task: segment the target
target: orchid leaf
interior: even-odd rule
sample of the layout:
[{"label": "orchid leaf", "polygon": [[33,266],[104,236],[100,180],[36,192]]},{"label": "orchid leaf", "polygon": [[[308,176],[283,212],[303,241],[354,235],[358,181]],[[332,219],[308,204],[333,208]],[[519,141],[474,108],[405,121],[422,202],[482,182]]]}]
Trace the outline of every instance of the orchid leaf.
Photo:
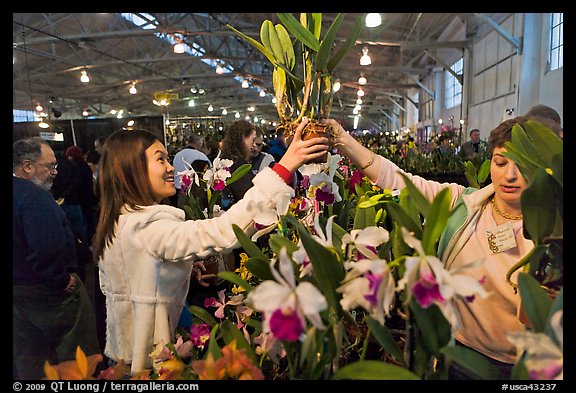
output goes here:
[{"label": "orchid leaf", "polygon": [[478,379],[489,380],[503,379],[497,367],[491,364],[490,361],[480,354],[470,349],[463,346],[449,346],[442,348],[440,352],[444,354],[446,358],[473,372],[473,373],[477,375]]},{"label": "orchid leaf", "polygon": [[436,255],[436,243],[446,226],[447,221],[450,215],[451,192],[450,188],[443,188],[436,196],[433,201],[428,214],[426,217],[426,223],[422,235],[422,245],[424,250],[427,255]]},{"label": "orchid leaf", "polygon": [[546,323],[549,312],[553,302],[548,293],[542,288],[540,284],[535,278],[528,274],[521,272],[518,275],[518,284],[522,305],[531,324],[533,332],[544,332],[546,328]]},{"label": "orchid leaf", "polygon": [[524,217],[524,226],[530,235],[530,239],[538,244],[542,242],[544,238],[548,236],[553,232],[556,220],[556,205],[553,203],[549,203],[550,199],[550,193],[556,191],[557,187],[555,187],[556,182],[540,167],[536,172],[531,184],[522,192],[521,199],[522,210]]},{"label": "orchid leaf", "polygon": [[272,51],[268,50],[264,45],[252,38],[239,31],[230,25],[228,23],[226,26],[242,38],[246,40],[256,48],[262,53],[263,53],[268,60],[273,64],[277,64],[276,59]]},{"label": "orchid leaf", "polygon": [[344,18],[345,14],[339,13],[332,24],[330,26],[324,38],[321,42],[318,52],[316,56],[316,70],[322,73],[326,73],[328,69],[326,69],[329,57],[331,51],[337,34]]},{"label": "orchid leaf", "polygon": [[423,215],[427,217],[430,209],[430,203],[422,193],[404,173],[400,173],[404,180],[405,185],[411,197],[416,205],[418,209]]},{"label": "orchid leaf", "polygon": [[331,307],[339,312],[341,308],[339,301],[339,296],[336,290],[340,285],[344,277],[344,270],[343,266],[338,260],[335,255],[326,248],[321,246],[312,238],[310,234],[302,224],[298,222],[296,227],[307,253],[313,266],[313,276],[317,281],[319,287],[325,296],[327,301]]},{"label": "orchid leaf", "polygon": [[219,324],[214,324],[211,329],[210,338],[208,342],[208,347],[207,352],[211,354],[213,354],[212,355],[215,361],[222,357],[221,349],[218,345],[217,338],[217,334],[220,328]]},{"label": "orchid leaf", "polygon": [[363,25],[362,18],[358,17],[355,22],[354,26],[352,30],[348,36],[345,42],[339,49],[336,53],[329,61],[327,65],[327,73],[331,75],[334,70],[351,48],[351,47],[355,45],[356,40],[360,34]]},{"label": "orchid leaf", "polygon": [[229,185],[233,183],[244,176],[245,175],[251,170],[251,164],[245,163],[247,164],[243,164],[236,169],[226,181],[226,185]]},{"label": "orchid leaf", "polygon": [[366,322],[372,334],[378,343],[381,345],[385,352],[389,353],[391,355],[399,362],[405,367],[405,364],[402,350],[386,326],[381,324],[377,321],[370,317],[366,318]]},{"label": "orchid leaf", "polygon": [[232,224],[233,230],[241,246],[244,250],[250,257],[257,258],[265,260],[268,260],[268,256],[254,243],[252,241],[237,224]]},{"label": "orchid leaf", "polygon": [[275,279],[270,269],[269,260],[268,258],[266,259],[252,257],[248,259],[245,263],[246,268],[253,274],[261,280],[265,281],[266,280],[275,280]]},{"label": "orchid leaf", "polygon": [[372,360],[363,360],[351,363],[337,370],[331,379],[338,380],[348,379],[353,380],[419,380],[419,377],[408,369],[393,364]]},{"label": "orchid leaf", "polygon": [[245,290],[245,294],[248,294],[253,288],[248,282],[244,280],[237,274],[233,272],[229,271],[222,271],[217,274],[218,278],[219,277],[226,280],[239,287],[241,287]]},{"label": "orchid leaf", "polygon": [[210,326],[211,328],[218,325],[218,323],[214,317],[205,309],[194,305],[189,305],[188,309],[194,316],[198,318],[202,321]]},{"label": "orchid leaf", "polygon": [[222,321],[221,329],[223,338],[225,343],[228,344],[234,340],[236,340],[238,350],[244,349],[246,354],[251,360],[255,364],[259,364],[255,354],[254,350],[244,336],[241,330],[233,323],[229,320],[226,319]]},{"label": "orchid leaf", "polygon": [[301,25],[299,21],[290,13],[278,13],[276,14],[282,23],[291,34],[304,44],[311,49],[316,52],[319,50],[320,44],[319,40],[307,29]]}]

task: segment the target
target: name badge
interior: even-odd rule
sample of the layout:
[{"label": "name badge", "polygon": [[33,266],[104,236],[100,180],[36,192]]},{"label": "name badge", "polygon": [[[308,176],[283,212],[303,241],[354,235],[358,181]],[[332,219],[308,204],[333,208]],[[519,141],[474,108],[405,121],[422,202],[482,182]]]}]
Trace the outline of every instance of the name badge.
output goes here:
[{"label": "name badge", "polygon": [[501,252],[508,250],[517,246],[516,240],[514,234],[514,233],[511,221],[506,223],[486,230],[486,234],[490,250],[495,254]]}]

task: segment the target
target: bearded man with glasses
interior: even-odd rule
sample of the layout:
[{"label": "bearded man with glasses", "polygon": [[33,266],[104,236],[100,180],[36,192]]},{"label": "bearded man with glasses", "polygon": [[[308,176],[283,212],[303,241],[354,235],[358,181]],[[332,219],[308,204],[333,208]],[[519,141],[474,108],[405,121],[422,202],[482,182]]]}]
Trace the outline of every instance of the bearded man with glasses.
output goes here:
[{"label": "bearded man with glasses", "polygon": [[14,379],[42,379],[44,362],[48,361],[53,364],[74,359],[78,345],[88,355],[101,353],[97,337],[95,315],[85,287],[77,274],[77,261],[75,239],[64,212],[56,202],[49,191],[58,172],[55,153],[48,143],[39,137],[34,137],[16,141],[13,145],[13,372]]}]

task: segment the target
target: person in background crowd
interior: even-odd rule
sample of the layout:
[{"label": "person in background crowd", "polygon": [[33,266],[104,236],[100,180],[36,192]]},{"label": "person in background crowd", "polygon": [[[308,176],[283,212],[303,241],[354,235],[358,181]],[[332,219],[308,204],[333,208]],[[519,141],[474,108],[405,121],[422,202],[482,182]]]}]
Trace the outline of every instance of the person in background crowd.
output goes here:
[{"label": "person in background crowd", "polygon": [[77,265],[75,239],[64,212],[57,204],[49,191],[58,172],[55,153],[48,143],[39,137],[17,140],[13,145],[13,288],[12,296],[13,312],[13,356],[15,379],[42,379],[44,362],[49,361],[53,364],[75,359],[78,345],[87,356],[100,353],[93,309],[84,285],[76,273]]},{"label": "person in background crowd", "polygon": [[[89,247],[90,239],[89,239],[80,201],[81,187],[81,170],[77,165],[60,152],[56,153],[58,165],[58,173],[54,180],[50,191],[54,198],[65,213],[76,240],[77,251],[81,257],[85,248]],[[84,282],[85,276],[85,258],[81,258],[77,262],[78,267],[77,273]]]},{"label": "person in background crowd", "polygon": [[95,212],[97,202],[94,193],[94,183],[92,170],[88,164],[84,159],[82,148],[78,146],[71,146],[66,149],[65,154],[67,158],[71,161],[79,168],[80,176],[79,197],[79,201],[86,229],[87,236],[87,240],[90,244],[95,228]]},{"label": "person in background crowd", "polygon": [[256,138],[253,145],[251,149],[251,162],[252,166],[251,170],[254,175],[261,171],[263,168],[271,166],[276,162],[274,158],[271,154],[262,151],[263,146],[264,142],[264,136],[262,130],[256,127]]},{"label": "person in background crowd", "polygon": [[276,162],[277,162],[281,159],[287,148],[286,143],[284,139],[284,129],[279,129],[276,134],[276,138],[272,140],[268,143],[268,148],[267,152],[273,156]]},{"label": "person in background crowd", "polygon": [[116,360],[124,360],[133,374],[151,367],[150,353],[158,346],[172,342],[190,284],[191,275],[202,280],[203,263],[194,261],[218,253],[226,253],[239,246],[233,227],[235,223],[250,236],[256,231],[254,217],[265,208],[273,208],[281,199],[294,196],[294,190],[288,186],[294,171],[307,162],[322,156],[328,150],[327,137],[305,141],[300,138],[307,119],[297,128],[294,140],[280,162],[263,170],[254,177],[253,186],[242,199],[219,217],[202,220],[185,220],[184,210],[161,203],[175,193],[174,180],[174,168],[168,160],[168,152],[156,135],[144,130],[117,131],[108,138],[103,152],[100,182],[101,191],[101,211],[93,243],[93,255],[100,268],[100,286],[107,299],[107,340],[104,355]]},{"label": "person in background crowd", "polygon": [[480,130],[476,129],[473,129],[469,131],[470,140],[461,145],[460,155],[463,160],[472,160],[480,156],[486,147],[486,143],[480,139]]},{"label": "person in background crowd", "polygon": [[[490,132],[488,146],[491,163],[490,172],[492,183],[480,189],[469,188],[453,183],[438,183],[406,172],[387,159],[363,147],[334,120],[327,120],[333,127],[339,151],[361,169],[374,184],[384,189],[401,189],[406,186],[400,174],[405,174],[430,201],[444,188],[450,188],[452,213],[439,242],[437,254],[448,271],[461,267],[475,261],[482,261],[480,267],[468,270],[468,274],[484,282],[484,289],[491,295],[485,298],[477,296],[472,302],[458,300],[455,304],[462,321],[461,328],[455,332],[456,344],[471,348],[500,369],[503,378],[508,379],[516,359],[516,347],[506,339],[504,332],[522,331],[523,327],[518,317],[520,298],[514,289],[506,283],[506,273],[534,247],[533,242],[524,237],[521,196],[527,185],[514,161],[502,154],[506,152],[505,143],[511,140],[511,130],[515,124],[522,124],[527,120],[521,116],[503,122]],[[513,241],[495,252],[489,247],[487,235],[496,231],[505,231]],[[475,374],[454,364],[450,368],[450,379],[476,379]],[[511,277],[514,282],[517,272]]]},{"label": "person in background crowd", "polygon": [[524,116],[526,119],[538,121],[547,127],[551,129],[561,138],[563,138],[563,130],[561,124],[561,118],[559,114],[556,110],[551,107],[541,104],[537,104],[530,108]]},{"label": "person in background crowd", "polygon": [[176,204],[174,204],[174,198],[172,198],[171,204],[180,208],[187,202],[187,196],[181,189],[181,177],[178,173],[188,169],[185,164],[184,161],[189,164],[197,160],[207,161],[211,167],[211,162],[203,151],[204,137],[197,134],[193,134],[188,137],[186,146],[175,155],[172,164],[174,167],[175,176],[174,180],[175,188],[177,191],[175,195],[176,199]]},{"label": "person in background crowd", "polygon": [[[243,164],[251,163],[251,152],[255,144],[257,132],[257,128],[251,123],[245,120],[236,120],[228,129],[222,143],[222,149],[221,158],[229,159],[233,161],[233,165],[229,168],[232,173]],[[225,188],[222,193],[222,209],[226,210],[243,197],[247,190],[253,186],[252,180],[254,176],[253,172],[248,172],[242,177]]]}]

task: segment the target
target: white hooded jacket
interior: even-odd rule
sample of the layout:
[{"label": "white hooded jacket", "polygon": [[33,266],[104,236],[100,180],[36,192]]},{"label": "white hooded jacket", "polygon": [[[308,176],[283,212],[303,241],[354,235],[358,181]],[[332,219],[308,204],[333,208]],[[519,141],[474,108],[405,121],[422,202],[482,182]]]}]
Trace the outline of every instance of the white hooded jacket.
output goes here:
[{"label": "white hooded jacket", "polygon": [[121,360],[130,365],[132,374],[150,367],[152,362],[149,356],[157,344],[164,344],[173,341],[175,331],[189,287],[193,261],[220,252],[226,253],[239,246],[231,224],[236,224],[250,236],[256,231],[253,224],[254,215],[265,207],[274,208],[279,198],[293,197],[294,191],[272,169],[266,168],[253,179],[254,185],[241,200],[221,216],[213,219],[185,221],[184,211],[168,205],[158,205],[146,206],[136,211],[125,209],[119,218],[113,243],[105,249],[99,264],[100,287],[106,298],[107,324],[105,355],[116,360]]}]

